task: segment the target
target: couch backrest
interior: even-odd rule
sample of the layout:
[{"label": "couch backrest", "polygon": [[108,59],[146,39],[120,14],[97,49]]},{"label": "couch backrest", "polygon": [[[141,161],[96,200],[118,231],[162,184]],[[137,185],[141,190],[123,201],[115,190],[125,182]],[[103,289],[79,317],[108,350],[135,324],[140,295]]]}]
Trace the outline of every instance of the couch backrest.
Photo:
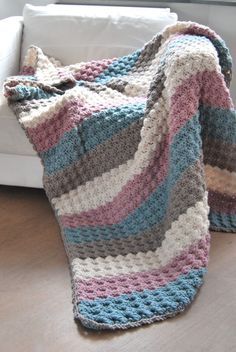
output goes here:
[{"label": "couch backrest", "polygon": [[149,40],[158,32],[168,25],[173,24],[177,21],[177,15],[170,12],[170,9],[148,8],[136,8],[105,6],[63,5],[34,6],[30,5],[26,5],[23,12],[24,22],[24,29],[21,58],[23,58],[28,47],[33,44],[42,48],[45,53],[51,56],[58,58],[64,64],[68,64],[95,59],[118,57],[132,52],[138,48],[141,48],[145,42]]}]

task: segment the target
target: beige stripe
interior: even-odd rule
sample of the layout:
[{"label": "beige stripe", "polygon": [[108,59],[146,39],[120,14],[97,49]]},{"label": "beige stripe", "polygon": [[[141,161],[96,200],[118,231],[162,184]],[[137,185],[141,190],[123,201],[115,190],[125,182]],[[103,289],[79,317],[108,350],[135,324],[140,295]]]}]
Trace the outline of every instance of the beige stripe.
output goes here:
[{"label": "beige stripe", "polygon": [[209,165],[205,165],[205,173],[207,186],[209,190],[216,191],[222,193],[224,193],[231,196],[236,194],[236,174],[235,172],[231,172],[227,170],[218,168],[219,167],[213,167]]}]

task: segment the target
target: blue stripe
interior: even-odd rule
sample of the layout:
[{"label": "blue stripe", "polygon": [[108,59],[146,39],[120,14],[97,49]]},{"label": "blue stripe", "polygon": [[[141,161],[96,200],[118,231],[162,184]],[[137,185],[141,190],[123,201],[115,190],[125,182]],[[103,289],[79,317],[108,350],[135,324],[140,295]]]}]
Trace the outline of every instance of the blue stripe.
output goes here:
[{"label": "blue stripe", "polygon": [[112,238],[122,238],[138,234],[143,231],[147,230],[162,220],[165,215],[168,204],[169,195],[172,189],[185,170],[192,165],[199,159],[201,148],[200,127],[197,114],[182,127],[176,135],[170,148],[170,166],[168,172],[168,176],[157,188],[140,207],[137,208],[131,213],[120,223],[111,225],[91,227],[65,228],[64,233],[67,241],[78,244],[84,242],[88,242],[102,240],[108,240]]},{"label": "blue stripe", "polygon": [[217,229],[220,231],[232,232],[236,232],[236,214],[228,214],[211,211],[210,211],[209,215],[210,225],[211,228],[216,230]]},{"label": "blue stripe", "polygon": [[40,153],[40,156],[44,165],[45,171],[47,174],[51,174],[64,168],[71,164],[82,156],[84,152],[83,149],[83,143],[79,134],[77,128],[74,128],[68,132],[65,132],[63,136],[60,140],[56,146],[51,148],[45,152]]},{"label": "blue stripe", "polygon": [[[113,325],[116,324],[128,324],[133,322],[137,322],[143,319],[150,319],[156,316],[156,317],[167,316],[182,311],[185,307],[191,303],[198,289],[203,284],[203,277],[207,270],[204,268],[199,269],[194,269],[185,275],[180,275],[175,281],[171,282],[165,286],[152,290],[144,290],[141,292],[134,292],[130,294],[123,294],[117,297],[102,298],[93,300],[83,300],[77,305],[77,310],[84,320],[88,319],[98,323]],[[91,322],[82,321],[90,328],[96,328],[96,325]]]},{"label": "blue stripe", "polygon": [[21,85],[17,85],[16,87],[13,95],[11,95],[10,99],[16,101],[25,99],[29,100],[34,99],[47,99],[55,95],[55,93],[49,92],[47,92],[40,88],[36,87]]},{"label": "blue stripe", "polygon": [[88,151],[94,148],[99,144],[100,144],[113,136],[113,135],[127,127],[135,121],[139,120],[143,117],[146,105],[145,103],[135,103],[102,111],[93,115],[93,117],[86,120],[82,124],[78,126],[79,133],[84,136],[82,137],[85,141],[85,150]]},{"label": "blue stripe", "polygon": [[58,144],[46,151],[41,153],[40,154],[47,174],[51,174],[68,166],[72,163],[80,159],[82,155],[99,145],[120,131],[126,128],[135,121],[140,119],[143,117],[145,109],[145,103],[137,103],[109,109],[96,113],[92,117],[85,120],[75,128],[69,131],[64,133]]},{"label": "blue stripe", "polygon": [[232,58],[229,50],[226,45],[226,44],[222,38],[218,39],[210,39],[217,51],[222,72],[225,72],[232,69]]},{"label": "blue stripe", "polygon": [[129,55],[119,58],[110,64],[108,68],[101,73],[100,75],[95,78],[95,82],[103,84],[110,80],[110,79],[115,78],[121,77],[127,75],[132,69],[135,65],[141,53],[140,49]]},{"label": "blue stripe", "polygon": [[220,141],[224,141],[228,143],[236,144],[236,111],[227,109],[210,107],[202,106],[200,109],[200,120],[202,127],[202,134],[203,138],[210,138],[219,139]]}]

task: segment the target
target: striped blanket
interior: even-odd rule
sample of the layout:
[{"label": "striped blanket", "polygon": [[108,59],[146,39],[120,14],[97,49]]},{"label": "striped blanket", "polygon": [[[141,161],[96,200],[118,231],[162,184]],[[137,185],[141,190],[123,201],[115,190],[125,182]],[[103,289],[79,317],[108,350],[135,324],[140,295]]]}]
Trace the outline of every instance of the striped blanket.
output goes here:
[{"label": "striped blanket", "polygon": [[209,230],[235,232],[236,225],[236,115],[228,89],[231,77],[231,57],[222,39],[208,28],[191,22],[179,22],[159,33],[141,49],[127,56],[64,66],[58,61],[45,55],[40,48],[33,46],[29,48],[20,75],[8,78],[5,83],[5,94],[21,125],[40,158],[44,168],[43,182],[46,193],[58,220],[69,261],[72,278],[74,315],[83,325],[92,329],[123,329],[166,319],[184,310],[192,301],[203,281],[207,266],[210,240]]}]

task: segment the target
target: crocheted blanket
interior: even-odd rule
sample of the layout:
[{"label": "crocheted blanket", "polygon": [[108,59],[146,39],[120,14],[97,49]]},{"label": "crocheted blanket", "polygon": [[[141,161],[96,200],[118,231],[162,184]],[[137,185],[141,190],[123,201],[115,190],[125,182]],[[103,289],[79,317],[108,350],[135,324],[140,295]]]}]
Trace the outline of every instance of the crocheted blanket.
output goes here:
[{"label": "crocheted blanket", "polygon": [[209,228],[218,231],[236,231],[236,115],[228,89],[231,76],[231,60],[229,52],[221,38],[208,28],[191,22],[179,22],[159,33],[141,49],[123,57],[62,66],[59,61],[45,55],[42,50],[34,46],[29,48],[21,74],[5,81],[5,94],[20,123],[41,160],[44,168],[43,184],[61,228],[62,236],[69,260],[72,277],[74,314],[85,326],[94,329],[123,329],[165,319],[182,311],[191,303],[203,281],[207,266],[210,240]]}]

